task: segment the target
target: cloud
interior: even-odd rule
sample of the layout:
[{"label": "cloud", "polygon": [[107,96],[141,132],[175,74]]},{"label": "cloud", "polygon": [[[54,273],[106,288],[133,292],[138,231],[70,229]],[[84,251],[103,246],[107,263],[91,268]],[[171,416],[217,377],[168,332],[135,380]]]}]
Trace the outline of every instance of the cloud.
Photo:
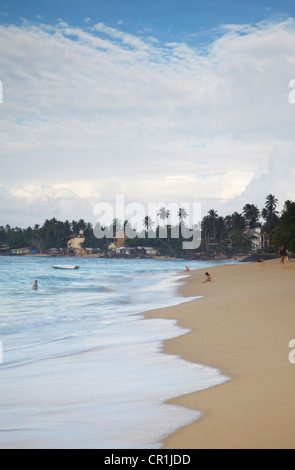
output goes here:
[{"label": "cloud", "polygon": [[44,202],[49,202],[53,199],[68,198],[84,199],[93,198],[99,198],[100,194],[98,191],[98,185],[96,182],[86,181],[77,181],[74,183],[65,182],[51,185],[52,186],[44,185],[35,185],[33,184],[16,187],[12,187],[9,189],[9,193],[12,197],[24,200],[29,203]]},{"label": "cloud", "polygon": [[294,78],[294,52],[295,26],[293,18],[280,22],[264,22],[257,25],[226,25],[222,35],[212,43],[205,54],[179,42],[160,43],[157,39],[133,35],[101,23],[83,29],[70,26],[61,20],[55,27],[44,24],[0,25],[1,63],[0,78],[3,84],[4,101],[0,106],[0,125],[2,208],[2,217],[9,218],[17,214],[17,204],[25,224],[34,217],[43,219],[45,207],[50,214],[56,209],[63,219],[75,210],[78,218],[91,213],[93,205],[101,200],[114,200],[116,194],[124,193],[128,200],[151,202],[158,198],[168,203],[187,200],[211,204],[224,212],[256,196],[256,204],[263,204],[267,194],[274,193],[281,203],[292,194],[290,186],[295,167],[294,158],[293,127],[295,108],[288,100],[290,80]]},{"label": "cloud", "polygon": [[128,33],[120,31],[120,30],[107,26],[104,23],[100,22],[93,27],[93,30],[100,32],[105,34],[111,38],[120,41],[124,46],[129,46],[135,49],[141,49],[146,50],[148,47],[144,41],[137,37]]}]

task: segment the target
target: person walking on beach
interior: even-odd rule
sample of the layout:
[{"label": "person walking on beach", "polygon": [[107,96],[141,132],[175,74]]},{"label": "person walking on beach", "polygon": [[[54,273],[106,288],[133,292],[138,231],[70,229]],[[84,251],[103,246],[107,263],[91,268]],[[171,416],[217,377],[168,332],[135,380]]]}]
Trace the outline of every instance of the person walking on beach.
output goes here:
[{"label": "person walking on beach", "polygon": [[203,280],[202,283],[212,282],[211,281],[212,279],[210,274],[207,272],[205,274],[206,278],[204,282]]},{"label": "person walking on beach", "polygon": [[35,282],[32,287],[32,289],[37,290],[38,288],[38,282],[36,279]]},{"label": "person walking on beach", "polygon": [[286,257],[286,250],[284,246],[281,246],[280,253],[281,259],[281,263],[284,263],[285,255]]}]

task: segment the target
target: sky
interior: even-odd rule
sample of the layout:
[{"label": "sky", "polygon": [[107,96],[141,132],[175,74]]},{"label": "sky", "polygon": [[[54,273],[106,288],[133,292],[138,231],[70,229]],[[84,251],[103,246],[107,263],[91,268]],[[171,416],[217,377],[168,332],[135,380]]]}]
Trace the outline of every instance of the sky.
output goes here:
[{"label": "sky", "polygon": [[94,207],[101,203],[115,204],[117,195],[123,195],[125,203],[201,204],[202,217],[212,208],[222,216],[242,211],[245,204],[254,204],[263,209],[267,195],[274,194],[279,201],[279,211],[287,199],[295,200],[295,149],[294,134],[295,112],[295,5],[293,1],[153,0],[0,0],[0,225],[25,227],[43,223],[47,219],[95,221]]}]

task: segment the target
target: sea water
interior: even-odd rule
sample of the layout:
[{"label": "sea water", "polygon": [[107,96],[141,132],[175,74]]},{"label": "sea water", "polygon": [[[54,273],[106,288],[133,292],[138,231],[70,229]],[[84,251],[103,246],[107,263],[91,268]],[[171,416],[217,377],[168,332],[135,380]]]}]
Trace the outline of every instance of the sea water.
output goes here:
[{"label": "sea water", "polygon": [[[78,258],[73,261],[80,266],[78,270],[58,270],[53,268],[53,264],[72,264],[72,260],[65,258],[54,259],[46,257],[2,257],[0,259],[0,341],[1,349],[0,378],[0,448],[82,448],[121,449],[160,448],[162,440],[177,429],[199,418],[201,412],[165,403],[169,399],[187,393],[208,388],[229,380],[217,370],[205,365],[191,363],[179,357],[163,353],[163,340],[188,333],[186,329],[179,327],[175,320],[163,319],[146,319],[142,312],[161,307],[168,307],[194,299],[180,297],[178,287],[185,278],[183,260]],[[202,262],[192,261],[189,268],[194,269],[225,263],[230,261]],[[37,278],[39,286],[35,292],[31,286]]]}]

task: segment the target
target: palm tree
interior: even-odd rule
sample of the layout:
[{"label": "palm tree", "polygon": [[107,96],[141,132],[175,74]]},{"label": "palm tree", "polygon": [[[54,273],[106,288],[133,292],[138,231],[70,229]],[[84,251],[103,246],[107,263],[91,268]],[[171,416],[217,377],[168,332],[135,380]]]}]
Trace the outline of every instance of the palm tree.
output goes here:
[{"label": "palm tree", "polygon": [[159,237],[161,233],[161,236],[167,237],[167,219],[169,218],[170,212],[164,206],[160,208],[158,213],[157,215],[163,223],[163,227],[158,226],[159,235]]},{"label": "palm tree", "polygon": [[158,215],[162,221],[163,221],[169,218],[170,212],[169,214],[169,210],[166,210],[166,209],[164,206],[160,208]]},{"label": "palm tree", "polygon": [[217,212],[216,212],[212,210],[210,211],[209,211],[208,215],[204,216],[201,223],[201,229],[204,236],[205,243],[207,251],[208,251],[208,243],[210,243],[211,239],[214,238],[216,242],[216,230]]},{"label": "palm tree", "polygon": [[187,218],[188,216],[187,210],[186,209],[181,207],[180,209],[179,207],[178,213],[178,217],[180,221],[181,223],[182,221],[182,220]]},{"label": "palm tree", "polygon": [[133,239],[137,236],[137,232],[136,230],[132,225],[128,219],[125,219],[124,222],[123,227],[124,225],[124,232],[127,238],[129,238]]},{"label": "palm tree", "polygon": [[180,207],[178,211],[179,225],[179,229],[182,235],[186,237],[186,235],[185,235],[188,230],[185,224],[184,219],[186,219],[188,216],[187,210],[185,208],[181,207]]},{"label": "palm tree", "polygon": [[217,241],[220,242],[225,241],[228,237],[228,232],[226,224],[225,218],[221,216],[219,216],[217,222]]},{"label": "palm tree", "polygon": [[163,228],[165,228],[165,233],[167,237],[167,222],[166,224],[168,217],[169,219],[170,214],[169,210],[167,210],[164,206],[162,207],[161,207],[158,214],[157,214],[163,222]]},{"label": "palm tree", "polygon": [[279,224],[278,228],[274,231],[273,242],[273,246],[277,247],[282,245],[292,252],[295,253],[295,203],[290,201],[287,205],[286,210],[282,214],[279,220]]},{"label": "palm tree", "polygon": [[154,226],[154,223],[152,219],[147,215],[147,217],[146,215],[143,221],[143,223],[146,229],[146,235],[147,235],[149,230]]},{"label": "palm tree", "polygon": [[213,210],[209,210],[208,214],[209,218],[209,222],[212,226],[214,235],[215,242],[217,241],[217,237],[216,226],[218,219],[218,215],[217,211]]},{"label": "palm tree", "polygon": [[224,220],[225,228],[227,231],[227,235],[228,241],[232,242],[232,240],[241,240],[243,236],[243,232],[246,227],[246,223],[245,219],[241,213],[235,212],[233,214],[225,217]]},{"label": "palm tree", "polygon": [[272,243],[272,239],[276,229],[279,225],[279,220],[278,211],[276,211],[276,207],[278,203],[278,201],[273,194],[269,194],[266,199],[265,207],[263,209],[261,213],[262,217],[265,219],[265,223],[263,225],[263,229],[264,233],[268,235],[270,244]]},{"label": "palm tree", "polygon": [[118,234],[122,229],[121,221],[117,218],[114,218],[112,223],[110,227],[110,228],[112,232],[114,237],[116,238]]},{"label": "palm tree", "polygon": [[243,215],[246,221],[249,228],[253,228],[257,227],[259,223],[258,220],[259,220],[260,212],[258,208],[253,204],[246,204],[243,208]]},{"label": "palm tree", "polygon": [[266,197],[265,209],[266,208],[269,212],[270,213],[274,213],[276,212],[275,209],[278,203],[278,199],[276,199],[274,195],[270,194]]},{"label": "palm tree", "polygon": [[238,213],[239,212],[234,212],[231,216],[232,226],[232,230],[236,231],[239,230],[244,230],[245,228],[245,220],[242,214]]},{"label": "palm tree", "polygon": [[289,210],[288,209],[288,208],[292,202],[291,200],[287,200],[284,202],[284,206],[283,211]]},{"label": "palm tree", "polygon": [[267,221],[275,215],[279,213],[275,210],[278,203],[278,201],[273,194],[269,194],[266,199],[265,207],[263,209],[261,213],[262,217]]},{"label": "palm tree", "polygon": [[231,232],[232,228],[233,230],[233,225],[232,216],[228,215],[226,217],[225,215],[224,222],[225,226],[228,232]]},{"label": "palm tree", "polygon": [[[169,227],[167,223],[166,223],[170,216],[170,211],[168,210],[163,206],[164,207],[161,207],[158,214],[157,214],[163,222],[163,227],[159,227],[159,240],[167,249],[168,247],[169,254],[174,253],[174,252],[171,247],[170,237],[169,232]],[[167,238],[168,244],[163,241],[163,238]],[[171,231],[171,225],[170,227],[170,233]]]}]

